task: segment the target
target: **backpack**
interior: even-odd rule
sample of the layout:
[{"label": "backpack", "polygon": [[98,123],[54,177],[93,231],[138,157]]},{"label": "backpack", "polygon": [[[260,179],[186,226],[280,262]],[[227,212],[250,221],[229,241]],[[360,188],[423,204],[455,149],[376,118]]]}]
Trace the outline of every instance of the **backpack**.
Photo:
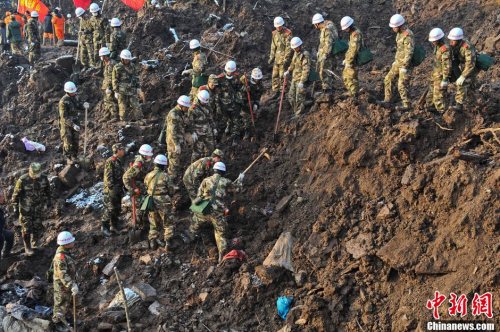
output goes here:
[{"label": "backpack", "polygon": [[339,54],[344,53],[348,50],[348,42],[345,40],[341,39],[336,39],[332,48],[332,54],[335,55]]},{"label": "backpack", "polygon": [[479,54],[477,54],[475,67],[479,70],[483,70],[484,71],[488,70],[495,62],[496,61],[494,57],[488,56],[487,54],[481,53]]},{"label": "backpack", "polygon": [[416,45],[414,48],[413,57],[412,55],[411,64],[414,68],[415,67],[419,66],[425,59],[426,57],[426,53],[425,48],[419,45]]}]

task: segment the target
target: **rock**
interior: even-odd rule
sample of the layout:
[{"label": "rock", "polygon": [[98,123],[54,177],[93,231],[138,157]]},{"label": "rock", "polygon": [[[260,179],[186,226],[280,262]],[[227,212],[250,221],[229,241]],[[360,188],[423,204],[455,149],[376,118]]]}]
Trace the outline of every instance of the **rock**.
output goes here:
[{"label": "rock", "polygon": [[157,292],[156,291],[153,287],[148,284],[144,283],[139,283],[131,287],[132,290],[140,296],[142,300],[146,302],[155,300],[157,296]]},{"label": "rock", "polygon": [[292,195],[288,195],[288,196],[283,197],[278,203],[276,206],[276,212],[280,213],[287,207],[289,203],[292,198]]},{"label": "rock", "polygon": [[394,206],[392,203],[389,203],[385,205],[384,206],[379,212],[376,218],[378,220],[384,220],[392,216],[393,215],[392,210]]},{"label": "rock", "polygon": [[3,330],[6,332],[14,331],[17,332],[42,332],[49,331],[50,323],[49,321],[37,318],[30,321],[20,321],[9,315],[4,317],[2,322]]},{"label": "rock", "polygon": [[204,301],[205,302],[209,294],[207,293],[209,292],[203,292],[199,294],[199,298],[203,304]]},{"label": "rock", "polygon": [[377,251],[376,255],[389,266],[399,271],[408,269],[413,267],[418,263],[423,251],[419,239],[414,235],[407,231],[403,231],[398,233],[385,245],[381,249]]},{"label": "rock", "polygon": [[149,265],[152,261],[151,255],[147,254],[146,255],[140,256],[139,261],[141,263],[145,265]]},{"label": "rock", "polygon": [[306,324],[307,322],[307,320],[303,318],[302,318],[300,319],[299,319],[296,321],[295,322],[296,325],[298,325],[302,326]]},{"label": "rock", "polygon": [[262,264],[267,267],[274,266],[282,267],[292,272],[293,272],[292,259],[292,254],[293,240],[292,236],[290,232],[283,232],[278,239],[275,244],[271,251],[266,258]]},{"label": "rock", "polygon": [[57,65],[67,69],[71,70],[75,60],[74,61],[74,57],[71,55],[65,55],[60,57],[59,56],[56,60],[56,63]]},{"label": "rock", "polygon": [[401,180],[401,184],[404,185],[408,185],[411,181],[414,175],[415,171],[415,166],[413,165],[408,165],[405,170],[405,171]]},{"label": "rock", "polygon": [[112,330],[113,328],[113,324],[108,323],[104,322],[100,322],[97,327],[97,330],[102,331],[108,330]]},{"label": "rock", "polygon": [[294,275],[295,282],[297,286],[298,287],[302,287],[305,283],[307,279],[307,275],[306,271],[302,270],[298,272]]},{"label": "rock", "polygon": [[416,137],[419,135],[420,131],[420,126],[418,121],[416,120],[414,120],[412,121],[400,124],[399,127],[400,131],[403,133],[411,135]]},{"label": "rock", "polygon": [[206,276],[207,278],[211,276],[215,269],[215,267],[214,266],[210,266],[207,270]]},{"label": "rock", "polygon": [[67,165],[58,175],[60,180],[63,184],[69,188],[74,188],[84,177],[85,176],[83,171],[81,167],[77,167],[73,164],[69,165]]},{"label": "rock", "polygon": [[496,35],[498,36],[492,36],[485,39],[484,44],[483,50],[486,52],[491,53],[493,53],[500,49],[500,35]]},{"label": "rock", "polygon": [[373,246],[372,243],[373,242],[372,235],[367,233],[361,233],[357,237],[350,240],[346,242],[346,251],[352,255],[354,259],[360,258],[368,254],[368,251],[372,249]]},{"label": "rock", "polygon": [[159,316],[160,314],[160,310],[159,312],[160,307],[160,303],[158,301],[154,301],[148,308],[149,312],[153,314],[154,315]]},{"label": "rock", "polygon": [[7,278],[12,279],[24,280],[31,279],[33,276],[32,271],[32,267],[31,263],[26,260],[22,260],[20,261],[14,262],[9,268],[6,273]]},{"label": "rock", "polygon": [[121,259],[122,255],[116,255],[111,261],[111,262],[106,265],[103,270],[102,273],[109,277],[110,276],[114,274],[114,267],[117,267],[120,259]]}]

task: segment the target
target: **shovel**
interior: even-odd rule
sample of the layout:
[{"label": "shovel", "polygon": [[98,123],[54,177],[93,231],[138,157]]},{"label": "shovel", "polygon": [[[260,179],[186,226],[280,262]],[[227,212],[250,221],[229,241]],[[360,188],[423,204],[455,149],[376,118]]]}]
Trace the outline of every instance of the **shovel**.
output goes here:
[{"label": "shovel", "polygon": [[84,104],[85,111],[84,128],[84,139],[83,154],[83,158],[80,162],[80,163],[86,171],[87,169],[88,171],[91,162],[89,158],[87,158],[87,154],[88,134],[88,110],[90,106],[86,101]]},{"label": "shovel", "polygon": [[73,328],[73,332],[77,332],[77,325],[76,308],[76,295],[74,295],[72,296],[73,300],[73,317],[74,323]]},{"label": "shovel", "polygon": [[281,114],[284,96],[285,91],[286,87],[287,77],[286,74],[284,77],[282,89],[280,98],[279,107],[273,136],[273,141],[276,142],[277,142],[277,134],[279,126],[280,114]]},{"label": "shovel", "polygon": [[132,229],[130,230],[128,235],[130,244],[134,244],[140,242],[141,236],[141,231],[137,229],[137,212],[136,201],[136,197],[134,194],[131,198],[132,202],[132,221],[133,221],[132,225]]},{"label": "shovel", "polygon": [[[258,160],[264,156],[266,159],[271,160],[271,158],[269,154],[267,153],[268,149],[266,146],[261,152],[252,162],[242,173],[242,174],[246,174],[257,162]],[[237,179],[233,182],[236,183]]]},{"label": "shovel", "polygon": [[255,127],[255,123],[253,111],[251,99],[250,92],[250,90],[247,78],[248,77],[244,76],[246,88],[247,98],[248,103],[249,107],[249,111],[251,116],[252,126]]}]

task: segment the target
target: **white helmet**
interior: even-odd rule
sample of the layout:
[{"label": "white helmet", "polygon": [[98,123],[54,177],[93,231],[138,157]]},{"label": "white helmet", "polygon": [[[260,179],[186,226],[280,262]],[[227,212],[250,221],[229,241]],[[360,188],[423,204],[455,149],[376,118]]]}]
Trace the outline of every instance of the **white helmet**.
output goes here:
[{"label": "white helmet", "polygon": [[274,18],[274,27],[277,28],[279,27],[284,26],[285,22],[283,18],[278,16]]},{"label": "white helmet", "polygon": [[444,36],[444,32],[439,28],[434,28],[430,31],[428,40],[431,42],[437,41],[443,38]]},{"label": "white helmet", "polygon": [[142,144],[139,150],[139,154],[145,156],[149,157],[153,156],[153,148],[148,144]]},{"label": "white helmet", "polygon": [[298,48],[299,47],[303,44],[302,40],[298,37],[293,37],[291,40],[290,44],[292,49]]},{"label": "white helmet", "polygon": [[224,163],[222,162],[216,162],[214,165],[213,169],[216,170],[222,171],[224,172],[226,171],[226,167]]},{"label": "white helmet", "polygon": [[75,13],[76,17],[81,17],[85,12],[85,10],[83,8],[79,7],[77,9],[76,7]]},{"label": "white helmet", "polygon": [[209,102],[210,96],[209,92],[206,90],[200,90],[197,95],[199,101],[203,104],[207,104]]},{"label": "white helmet", "polygon": [[66,245],[74,242],[75,240],[74,236],[69,232],[68,231],[64,231],[60,233],[59,232],[57,239],[57,244],[60,245]]},{"label": "white helmet", "polygon": [[89,9],[91,13],[95,13],[99,12],[100,8],[98,4],[96,3],[91,3]]},{"label": "white helmet", "polygon": [[254,68],[251,73],[251,78],[255,80],[259,80],[263,78],[263,76],[262,72],[260,68]]},{"label": "white helmet", "polygon": [[231,60],[227,62],[225,66],[225,71],[229,73],[232,73],[236,71],[237,67],[236,62],[232,60]]},{"label": "white helmet", "polygon": [[106,47],[102,47],[99,51],[99,56],[106,56],[110,54],[110,50]]},{"label": "white helmet", "polygon": [[464,36],[463,30],[461,28],[457,27],[454,27],[449,33],[447,37],[448,39],[453,40],[462,40]]},{"label": "white helmet", "polygon": [[120,56],[121,59],[129,60],[133,60],[132,55],[130,51],[126,49],[125,49],[121,51]]},{"label": "white helmet", "polygon": [[162,165],[166,166],[168,164],[168,160],[166,156],[161,154],[160,154],[155,157],[154,162],[155,164]]},{"label": "white helmet", "polygon": [[186,107],[191,107],[191,104],[190,97],[185,95],[181,95],[177,100],[177,104]]},{"label": "white helmet", "polygon": [[312,19],[312,24],[318,24],[324,22],[324,17],[320,14],[318,13],[314,15]]},{"label": "white helmet", "polygon": [[196,49],[201,47],[200,42],[196,39],[194,39],[190,41],[189,46],[191,50]]},{"label": "white helmet", "polygon": [[67,17],[69,19],[73,16],[71,14],[67,14],[66,18]]},{"label": "white helmet", "polygon": [[346,16],[341,19],[341,29],[343,30],[347,30],[354,22],[354,21],[351,17],[347,16]]},{"label": "white helmet", "polygon": [[118,27],[122,25],[122,21],[118,18],[112,18],[110,23],[111,27]]},{"label": "white helmet", "polygon": [[36,11],[32,11],[31,13],[31,17],[38,18],[39,17],[39,13]]},{"label": "white helmet", "polygon": [[399,14],[394,14],[390,19],[389,26],[392,28],[396,28],[402,26],[405,22],[405,20],[403,16]]},{"label": "white helmet", "polygon": [[69,81],[64,84],[64,91],[67,93],[75,93],[77,92],[77,88],[74,82]]}]

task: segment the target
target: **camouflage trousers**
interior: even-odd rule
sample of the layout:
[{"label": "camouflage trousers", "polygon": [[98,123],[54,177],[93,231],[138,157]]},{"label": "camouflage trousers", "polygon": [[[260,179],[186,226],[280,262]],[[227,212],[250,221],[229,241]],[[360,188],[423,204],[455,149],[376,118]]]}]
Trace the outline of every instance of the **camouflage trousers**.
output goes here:
[{"label": "camouflage trousers", "polygon": [[107,94],[105,89],[104,91],[103,89],[103,104],[105,115],[105,119],[116,120],[118,120],[118,105],[113,93]]},{"label": "camouflage trousers", "polygon": [[22,55],[23,51],[22,50],[22,43],[21,41],[17,42],[11,41],[10,44],[12,53],[18,55]]},{"label": "camouflage trousers", "polygon": [[88,38],[81,38],[80,41],[80,50],[79,48],[80,56],[80,60],[81,64],[85,67],[94,66],[97,64],[94,60],[94,52],[93,43],[92,39]]},{"label": "camouflage trousers", "polygon": [[191,157],[191,162],[194,162],[202,157],[210,155],[215,148],[215,143],[213,135],[202,135],[204,136],[199,135],[197,140],[193,145],[193,151]]},{"label": "camouflage trousers", "polygon": [[440,77],[439,79],[434,79],[430,82],[426,99],[426,106],[434,105],[437,111],[441,112],[445,112],[447,108],[448,93],[447,89],[443,89],[440,87],[441,81]]},{"label": "camouflage trousers", "polygon": [[40,58],[41,54],[41,48],[39,43],[37,42],[33,44],[35,45],[29,45],[28,50],[28,59],[31,64],[32,64]]},{"label": "camouflage trousers", "polygon": [[242,120],[243,130],[246,132],[250,132],[252,129],[252,118],[249,110],[249,106],[245,107],[243,107],[241,112],[240,113],[241,118]]},{"label": "camouflage trousers", "polygon": [[105,41],[102,37],[98,37],[94,36],[93,39],[93,51],[94,51],[93,55],[93,59],[94,63],[99,64],[100,60],[99,53],[99,51],[101,48],[106,46],[106,42]]},{"label": "camouflage trousers", "polygon": [[148,237],[149,240],[158,239],[160,236],[160,232],[163,227],[163,237],[164,241],[169,241],[173,237],[174,231],[174,217],[172,213],[171,214],[172,208],[171,202],[158,199],[155,196],[154,202],[154,206],[153,211],[149,211],[149,221],[150,225]]},{"label": "camouflage trousers", "polygon": [[118,94],[118,104],[119,116],[121,121],[138,120],[142,119],[144,117],[141,108],[138,98],[136,94],[128,95],[122,94]]},{"label": "camouflage trousers", "polygon": [[282,86],[285,69],[285,65],[284,63],[280,64],[274,63],[272,73],[272,90],[276,92],[276,91],[280,91]]},{"label": "camouflage trousers", "polygon": [[467,78],[461,86],[456,85],[456,89],[455,102],[458,104],[464,105],[466,101],[467,95],[469,92],[470,86],[474,83],[475,79],[475,74],[473,74],[468,78]]},{"label": "camouflage trousers", "polygon": [[122,194],[113,192],[109,192],[104,194],[104,211],[101,222],[104,228],[109,229],[110,225],[117,229],[119,221],[119,217],[121,213],[121,206]]},{"label": "camouflage trousers", "polygon": [[54,296],[53,315],[52,319],[53,323],[57,323],[62,322],[61,317],[65,318],[67,313],[71,312],[71,301],[72,297],[70,289],[67,289],[62,283],[55,279],[53,284],[54,290]]},{"label": "camouflage trousers", "polygon": [[408,91],[409,84],[410,78],[410,69],[407,68],[408,72],[403,74],[399,71],[402,67],[397,64],[393,64],[389,72],[385,77],[384,82],[384,101],[390,102],[393,96],[393,85],[396,78],[398,78],[398,89],[402,102],[403,106],[410,107],[410,103]]},{"label": "camouflage trousers", "polygon": [[187,192],[192,202],[197,196],[197,193],[199,186],[200,185],[196,186],[196,184],[191,184],[189,180],[188,181],[188,176],[184,176],[183,178],[183,182]]},{"label": "camouflage trousers", "polygon": [[343,71],[343,74],[342,74],[345,87],[348,91],[351,96],[353,97],[357,97],[359,92],[358,70],[359,69],[355,67],[351,68],[346,66]]},{"label": "camouflage trousers", "polygon": [[78,155],[79,145],[79,136],[78,132],[71,130],[67,130],[63,136],[62,137],[63,149],[63,153],[66,158],[72,160],[76,160]]},{"label": "camouflage trousers", "polygon": [[243,121],[241,117],[241,106],[237,106],[239,107],[235,107],[227,108],[223,109],[223,117],[225,121],[226,125],[225,132],[228,132],[228,137],[235,138],[241,135],[241,133],[243,130]]},{"label": "camouflage trousers", "polygon": [[206,215],[194,214],[193,213],[192,222],[190,226],[190,231],[192,235],[197,235],[200,229],[204,223],[209,223],[213,226],[215,239],[219,253],[224,254],[227,248],[227,239],[226,241],[228,224],[223,214],[219,213],[214,213]]},{"label": "camouflage trousers", "polygon": [[333,58],[329,55],[324,61],[318,62],[317,66],[319,75],[320,76],[321,84],[323,90],[327,90],[332,89],[332,84],[333,80],[331,76],[332,75],[327,72],[327,70],[332,70],[333,68]]},{"label": "camouflage trousers", "polygon": [[21,229],[22,234],[32,234],[35,238],[39,238],[43,234],[44,230],[41,218],[42,216],[42,209],[37,209],[32,205],[30,208],[31,212],[24,212],[22,208],[19,214],[19,222]]},{"label": "camouflage trousers", "polygon": [[297,86],[299,82],[292,81],[290,85],[290,89],[288,95],[288,99],[293,111],[295,115],[299,115],[303,112],[305,107],[304,103],[306,98],[306,89],[304,85],[301,89]]},{"label": "camouflage trousers", "polygon": [[[167,149],[168,165],[167,171],[168,175],[172,177],[175,184],[177,185],[180,181],[183,174],[183,168],[187,166],[189,161],[189,157],[186,150],[179,154],[174,152]],[[187,149],[184,145],[182,148]]]}]

